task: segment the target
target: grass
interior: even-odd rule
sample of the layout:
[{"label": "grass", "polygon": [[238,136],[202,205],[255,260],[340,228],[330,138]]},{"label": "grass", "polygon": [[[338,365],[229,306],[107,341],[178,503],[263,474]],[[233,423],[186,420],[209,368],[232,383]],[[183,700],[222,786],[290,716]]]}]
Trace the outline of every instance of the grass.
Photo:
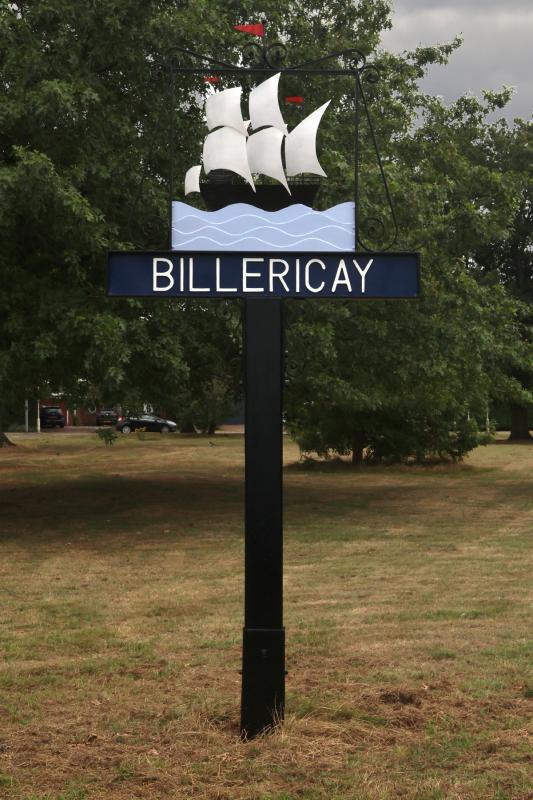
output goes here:
[{"label": "grass", "polygon": [[214,447],[203,437],[124,437],[108,448],[91,436],[14,437],[19,446],[0,452],[0,721],[0,798],[23,800],[136,800],[158,798],[213,800],[514,800],[532,799],[533,663],[531,565],[533,522],[533,447],[498,444],[477,451],[462,466],[354,469],[340,465],[302,469],[295,446],[286,442],[285,597],[287,635],[287,715],[282,731],[247,744],[238,741],[243,542],[243,438],[216,436]]}]

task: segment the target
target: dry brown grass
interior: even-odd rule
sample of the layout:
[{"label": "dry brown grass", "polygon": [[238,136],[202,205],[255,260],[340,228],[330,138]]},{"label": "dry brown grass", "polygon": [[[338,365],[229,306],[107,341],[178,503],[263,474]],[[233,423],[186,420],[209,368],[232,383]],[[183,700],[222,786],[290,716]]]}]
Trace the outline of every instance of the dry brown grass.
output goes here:
[{"label": "dry brown grass", "polygon": [[239,663],[242,616],[242,438],[217,436],[214,447],[205,439],[133,437],[107,449],[94,438],[45,434],[39,440],[18,438],[19,447],[0,452],[1,615],[0,638],[0,797],[33,800],[127,800],[146,798],[217,800],[471,800],[525,800],[533,797],[532,713],[533,709],[531,548],[533,529],[533,447],[494,445],[475,453],[466,464],[452,467],[382,469],[298,468],[295,446],[286,445],[286,619],[288,642],[287,719],[280,732],[246,744],[238,740]]}]

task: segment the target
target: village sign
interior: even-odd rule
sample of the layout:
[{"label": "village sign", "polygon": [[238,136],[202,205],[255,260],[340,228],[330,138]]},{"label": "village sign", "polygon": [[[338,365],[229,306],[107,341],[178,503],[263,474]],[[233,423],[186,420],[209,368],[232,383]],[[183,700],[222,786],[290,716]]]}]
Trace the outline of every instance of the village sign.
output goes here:
[{"label": "village sign", "polygon": [[[283,348],[282,298],[392,299],[415,298],[419,295],[419,255],[365,249],[357,227],[359,142],[361,108],[371,131],[377,160],[396,233],[396,221],[365,97],[363,78],[374,70],[357,50],[344,51],[295,67],[281,67],[284,45],[253,45],[261,60],[252,66],[236,66],[207,57],[185,48],[176,48],[167,63],[172,88],[177,74],[203,75],[208,67],[219,75],[266,76],[249,92],[247,113],[244,117],[241,86],[209,92],[204,110],[208,132],[203,145],[202,162],[191,167],[185,175],[184,196],[200,192],[207,211],[174,199],[171,167],[169,207],[169,250],[110,252],[108,260],[108,292],[109,296],[148,297],[244,298],[245,444],[245,616],[242,667],[241,734],[249,739],[283,719],[285,696],[285,633],[283,625],[282,421]],[[319,177],[327,177],[316,154],[319,125],[329,106],[329,99],[289,130],[280,109],[278,96],[280,77],[323,75],[354,79],[355,162],[354,201],[345,201],[323,211],[312,209]],[[264,38],[263,25],[236,27]],[[171,153],[175,136],[171,125]]]}]

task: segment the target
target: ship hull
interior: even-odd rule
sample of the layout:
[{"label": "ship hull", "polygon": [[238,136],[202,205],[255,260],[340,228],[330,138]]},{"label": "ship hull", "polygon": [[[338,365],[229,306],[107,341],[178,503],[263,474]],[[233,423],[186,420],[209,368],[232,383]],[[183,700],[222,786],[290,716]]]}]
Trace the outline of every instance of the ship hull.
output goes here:
[{"label": "ship hull", "polygon": [[217,211],[229,205],[239,203],[245,203],[266,211],[277,211],[295,204],[301,204],[312,207],[315,196],[319,188],[319,184],[299,184],[291,185],[291,194],[289,194],[283,186],[267,185],[257,185],[255,193],[249,185],[226,183],[206,183],[200,185],[201,195],[209,211]]}]

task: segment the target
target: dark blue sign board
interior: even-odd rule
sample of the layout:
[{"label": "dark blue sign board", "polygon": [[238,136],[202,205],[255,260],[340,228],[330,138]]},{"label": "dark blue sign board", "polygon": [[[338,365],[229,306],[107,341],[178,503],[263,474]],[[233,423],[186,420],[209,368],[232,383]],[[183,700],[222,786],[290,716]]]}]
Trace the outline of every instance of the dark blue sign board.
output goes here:
[{"label": "dark blue sign board", "polygon": [[109,252],[107,292],[109,296],[146,297],[153,296],[238,298],[348,298],[371,299],[414,298],[419,295],[419,255],[411,253],[367,253],[345,252],[309,253],[185,252],[165,251],[157,252]]}]

